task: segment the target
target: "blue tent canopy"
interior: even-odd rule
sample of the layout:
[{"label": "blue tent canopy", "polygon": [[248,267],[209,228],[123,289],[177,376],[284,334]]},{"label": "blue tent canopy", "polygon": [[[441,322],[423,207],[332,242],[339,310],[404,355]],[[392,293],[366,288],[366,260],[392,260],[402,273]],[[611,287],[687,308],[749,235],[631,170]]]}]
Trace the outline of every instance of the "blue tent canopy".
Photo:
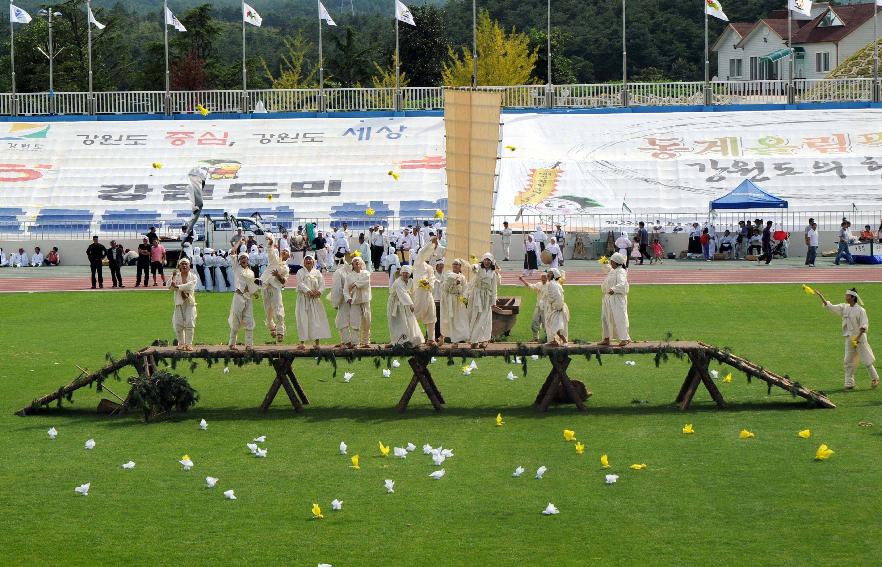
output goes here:
[{"label": "blue tent canopy", "polygon": [[751,181],[746,179],[727,195],[710,202],[710,208],[713,210],[728,209],[763,209],[784,208],[788,207],[788,202],[769,194],[756,185]]}]

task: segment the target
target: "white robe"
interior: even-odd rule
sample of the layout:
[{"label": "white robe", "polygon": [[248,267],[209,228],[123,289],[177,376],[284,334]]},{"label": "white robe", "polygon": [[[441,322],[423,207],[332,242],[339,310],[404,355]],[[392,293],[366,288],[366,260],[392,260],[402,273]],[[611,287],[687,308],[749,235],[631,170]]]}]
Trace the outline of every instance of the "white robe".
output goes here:
[{"label": "white robe", "polygon": [[545,287],[544,324],[548,340],[560,340],[561,335],[565,341],[568,337],[568,327],[570,316],[569,310],[564,298],[564,292],[561,284],[558,281],[550,280]]},{"label": "white robe", "polygon": [[474,343],[487,342],[492,338],[492,308],[495,307],[500,277],[497,271],[485,269],[479,266],[476,274],[474,274],[468,286],[469,336],[468,342]]},{"label": "white robe", "polygon": [[450,271],[444,274],[441,284],[441,294],[440,305],[441,317],[440,330],[442,335],[450,339],[452,343],[468,341],[469,331],[469,322],[468,309],[465,303],[466,279],[464,274]]},{"label": "white robe", "polygon": [[[629,290],[629,285],[627,279],[627,272],[622,266],[611,270],[608,264],[604,267],[610,270],[601,284],[602,298],[601,320],[602,324],[602,335],[603,339],[630,340],[629,331],[628,304],[627,298]],[[614,291],[614,295],[608,295],[610,290]]]},{"label": "white robe", "polygon": [[33,267],[39,267],[43,265],[44,258],[41,253],[36,253],[31,256],[30,265]]},{"label": "white robe", "polygon": [[333,274],[330,289],[327,297],[331,305],[336,311],[335,322],[335,326],[340,334],[342,343],[350,342],[348,336],[349,319],[347,311],[343,307],[345,303],[344,291],[346,275],[351,271],[351,265],[343,262]]},{"label": "white robe", "polygon": [[[285,317],[285,312],[282,294],[289,275],[288,265],[281,261],[276,250],[272,249],[269,255],[269,263],[267,269],[262,278],[263,284],[263,294],[266,326],[272,335],[282,337],[286,334]],[[271,272],[278,271],[281,281]]]},{"label": "white robe", "polygon": [[296,305],[296,317],[299,340],[304,342],[330,338],[331,334],[325,310],[320,297],[310,297],[306,294],[311,291],[322,293],[325,288],[323,275],[315,268],[310,271],[302,267],[297,274],[297,289],[298,293]]},{"label": "white robe", "polygon": [[342,321],[345,325],[344,329],[349,333],[348,339],[341,333],[344,341],[360,344],[370,344],[372,318],[371,309],[372,292],[370,284],[371,273],[365,269],[360,272],[355,272],[350,269],[345,275],[343,286],[343,292],[344,300],[340,308],[343,313]]},{"label": "white robe", "polygon": [[435,271],[426,261],[431,254],[433,248],[423,247],[414,260],[414,269],[413,276],[409,281],[409,289],[414,300],[414,314],[419,322],[431,326],[431,330],[428,334],[430,339],[434,338],[434,324],[437,319],[433,294],[436,278]]},{"label": "white robe", "polygon": [[[261,290],[256,283],[254,273],[250,268],[242,268],[237,261],[232,270],[235,274],[236,282],[228,320],[230,330],[229,345],[236,345],[239,328],[245,328],[245,344],[250,347],[253,343],[253,331],[255,324],[253,314],[253,296]],[[235,261],[238,256],[233,256]]]},{"label": "white robe", "polygon": [[[846,303],[836,304],[826,302],[824,306],[826,310],[842,318],[842,336],[845,337],[844,346],[845,388],[854,388],[854,374],[858,359],[865,366],[873,380],[878,379],[878,375],[874,367],[875,356],[869,344],[867,333],[869,325],[868,317],[864,308],[858,304],[851,306]],[[858,335],[861,328],[866,329],[855,347],[851,340]]]},{"label": "white robe", "polygon": [[387,315],[389,323],[390,340],[392,344],[403,344],[408,343],[414,346],[423,343],[424,339],[419,323],[411,309],[413,305],[413,300],[407,288],[407,284],[399,277],[390,288],[387,309]]},{"label": "white robe", "polygon": [[540,329],[544,328],[545,324],[545,312],[547,283],[543,284],[541,281],[535,283],[529,284],[529,288],[537,293],[537,298],[531,322],[531,329],[534,339],[538,339]]},{"label": "white robe", "polygon": [[171,283],[176,283],[178,287],[173,290],[174,296],[174,311],[172,319],[173,328],[179,345],[192,345],[196,318],[197,317],[195,295],[199,277],[191,270],[186,281],[183,281],[182,274],[178,273],[171,279]]}]

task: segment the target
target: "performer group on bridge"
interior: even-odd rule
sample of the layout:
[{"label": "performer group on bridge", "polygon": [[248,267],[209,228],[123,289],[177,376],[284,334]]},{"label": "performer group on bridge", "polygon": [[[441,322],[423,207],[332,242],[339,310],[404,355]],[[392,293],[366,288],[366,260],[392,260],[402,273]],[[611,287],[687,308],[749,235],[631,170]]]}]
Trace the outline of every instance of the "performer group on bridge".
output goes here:
[{"label": "performer group on bridge", "polygon": [[[487,253],[470,264],[460,258],[451,259],[447,270],[446,250],[436,236],[404,263],[392,278],[386,310],[391,344],[417,346],[421,344],[468,343],[474,348],[484,348],[492,340],[493,312],[501,282],[500,268],[492,254]],[[253,309],[254,298],[263,297],[266,326],[276,343],[283,343],[286,334],[285,309],[282,292],[289,283],[288,249],[279,250],[271,234],[267,236],[268,261],[260,279],[250,266],[244,237],[232,242],[231,267],[233,295],[228,320],[230,349],[237,350],[240,329],[244,331],[244,346],[252,348],[255,323]],[[333,274],[327,299],[336,311],[334,323],[340,337],[339,347],[365,346],[371,343],[372,311],[371,275],[359,251],[345,253]],[[316,267],[316,259],[310,254],[305,254],[302,267],[295,273],[297,294],[295,315],[299,349],[332,337],[322,298],[326,291],[324,276]],[[536,283],[522,282],[538,293],[532,324],[533,341],[539,341],[539,331],[544,328],[548,345],[558,346],[568,343],[570,313],[563,290],[564,274],[558,267],[551,267]],[[609,272],[603,284],[602,315],[603,345],[614,339],[621,345],[629,343],[627,304],[628,284],[624,258],[615,253],[605,267]],[[173,325],[179,350],[192,351],[196,316],[196,293],[198,280],[187,257],[178,262],[169,284],[174,296]]]}]

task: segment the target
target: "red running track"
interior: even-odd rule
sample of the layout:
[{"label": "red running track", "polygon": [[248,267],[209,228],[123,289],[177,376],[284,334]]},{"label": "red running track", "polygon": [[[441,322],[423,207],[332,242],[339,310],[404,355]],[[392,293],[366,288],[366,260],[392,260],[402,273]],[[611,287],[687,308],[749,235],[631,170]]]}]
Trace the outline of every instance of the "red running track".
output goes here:
[{"label": "red running track", "polygon": [[[774,284],[825,283],[882,282],[882,268],[870,266],[847,266],[824,268],[784,267],[744,265],[738,268],[654,268],[643,270],[633,266],[629,271],[630,284],[682,285],[697,284],[752,284],[767,283]],[[0,278],[0,293],[19,292],[91,291],[89,274],[81,276],[66,276],[43,278],[20,277]],[[566,274],[566,285],[598,285],[605,276],[599,269],[591,271],[571,271]],[[518,285],[519,272],[505,271],[503,275],[503,285]],[[373,286],[380,287],[388,285],[388,275],[375,272],[372,279]],[[130,291],[161,290],[161,287],[136,288],[127,286],[124,290],[114,290],[108,285],[105,289],[109,291]],[[327,274],[326,283],[330,284],[331,275]]]}]

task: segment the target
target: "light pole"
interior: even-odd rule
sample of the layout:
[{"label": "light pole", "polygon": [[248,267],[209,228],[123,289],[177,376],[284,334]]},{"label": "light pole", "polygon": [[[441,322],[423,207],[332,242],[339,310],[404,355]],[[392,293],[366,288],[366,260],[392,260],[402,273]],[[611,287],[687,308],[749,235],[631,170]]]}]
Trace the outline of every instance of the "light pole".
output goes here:
[{"label": "light pole", "polygon": [[622,78],[623,76],[622,83],[621,102],[623,107],[629,107],[629,98],[627,76],[627,52],[626,29],[626,0],[622,0]]},{"label": "light pole", "polygon": [[55,114],[54,72],[54,59],[64,48],[60,49],[57,53],[54,51],[53,38],[53,17],[57,17],[63,15],[51,8],[47,9],[40,9],[39,15],[48,17],[48,53],[40,47],[36,48],[49,60],[49,110],[50,114]]}]

